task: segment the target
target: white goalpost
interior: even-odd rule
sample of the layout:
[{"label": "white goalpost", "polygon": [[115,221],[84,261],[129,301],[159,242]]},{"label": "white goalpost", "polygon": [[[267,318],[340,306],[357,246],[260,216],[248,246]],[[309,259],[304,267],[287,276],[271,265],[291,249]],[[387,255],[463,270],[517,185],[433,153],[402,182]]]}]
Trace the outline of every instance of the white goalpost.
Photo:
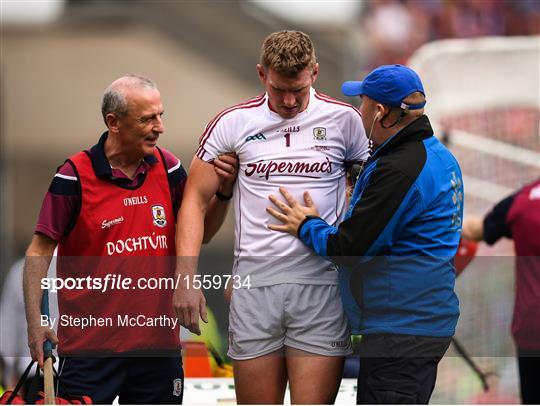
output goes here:
[{"label": "white goalpost", "polygon": [[480,212],[509,194],[522,184],[531,181],[540,174],[539,129],[540,89],[539,85],[540,67],[540,36],[526,37],[497,37],[435,41],[422,47],[409,59],[409,65],[419,73],[424,83],[428,101],[426,112],[433,122],[437,136],[447,135],[451,149],[460,161],[465,176],[466,192],[471,204],[464,203],[473,212]]}]

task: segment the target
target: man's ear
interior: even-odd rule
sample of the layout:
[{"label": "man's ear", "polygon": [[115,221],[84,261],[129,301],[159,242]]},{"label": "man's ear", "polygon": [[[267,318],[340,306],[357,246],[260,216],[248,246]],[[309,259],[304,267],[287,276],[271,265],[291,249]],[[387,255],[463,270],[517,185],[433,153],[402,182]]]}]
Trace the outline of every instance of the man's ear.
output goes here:
[{"label": "man's ear", "polygon": [[313,83],[315,82],[318,76],[319,70],[319,63],[315,63],[313,67],[312,74],[311,73]]},{"label": "man's ear", "polygon": [[258,76],[262,84],[264,85],[266,84],[267,76],[266,71],[263,65],[259,64],[256,65],[256,71],[257,69]]},{"label": "man's ear", "polygon": [[376,109],[377,111],[374,117],[374,120],[377,121],[381,121],[385,118],[384,117],[388,115],[389,111],[387,112],[385,106],[379,103],[376,104]]},{"label": "man's ear", "polygon": [[108,113],[105,117],[105,121],[109,131],[117,133],[118,131],[119,120],[117,116],[113,113]]}]

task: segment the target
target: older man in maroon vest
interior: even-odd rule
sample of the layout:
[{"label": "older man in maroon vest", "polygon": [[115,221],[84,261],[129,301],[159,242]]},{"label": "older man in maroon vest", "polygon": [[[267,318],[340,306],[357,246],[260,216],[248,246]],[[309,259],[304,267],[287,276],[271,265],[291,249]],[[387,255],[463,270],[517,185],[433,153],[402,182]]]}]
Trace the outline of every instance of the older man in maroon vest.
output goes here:
[{"label": "older man in maroon vest", "polygon": [[[172,309],[172,299],[174,276],[176,215],[181,203],[186,174],[179,160],[169,151],[157,147],[157,141],[164,131],[162,98],[154,82],[141,76],[127,75],[116,80],[105,91],[102,103],[102,115],[108,129],[94,146],[70,157],[58,170],[44,199],[32,242],[28,248],[24,273],[24,289],[29,342],[32,358],[43,365],[43,342],[48,339],[58,344],[61,380],[67,393],[89,395],[95,403],[111,403],[118,396],[121,403],[182,403],[183,376],[179,337],[179,325]],[[224,156],[214,161],[215,168],[222,181],[220,192],[224,195],[231,195],[236,175],[236,157]],[[205,224],[206,237],[212,236],[220,227],[227,211],[227,202],[214,197]],[[40,313],[42,289],[58,290],[59,319],[44,319]],[[58,245],[57,277],[53,280],[46,278],[48,265]],[[51,323],[58,326],[58,339],[50,327]]]}]

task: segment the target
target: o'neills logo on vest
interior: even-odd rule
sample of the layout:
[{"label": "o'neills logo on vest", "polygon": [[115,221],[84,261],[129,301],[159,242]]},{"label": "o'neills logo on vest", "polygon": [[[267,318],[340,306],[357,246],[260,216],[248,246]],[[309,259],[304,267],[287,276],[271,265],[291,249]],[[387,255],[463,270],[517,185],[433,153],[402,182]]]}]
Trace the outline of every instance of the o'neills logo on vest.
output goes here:
[{"label": "o'neills logo on vest", "polygon": [[151,235],[129,238],[110,242],[106,242],[107,252],[108,255],[123,254],[121,253],[128,252],[149,251],[168,248],[166,235],[156,235],[154,233]]},{"label": "o'neills logo on vest", "polygon": [[148,201],[146,195],[142,196],[137,196],[123,199],[123,202],[125,206],[130,206],[144,204],[148,203]]},{"label": "o'neills logo on vest", "polygon": [[261,161],[247,164],[247,168],[245,170],[245,175],[249,177],[256,174],[267,179],[272,176],[277,174],[287,176],[295,175],[298,176],[313,177],[320,178],[320,176],[314,176],[309,174],[326,173],[332,173],[332,164],[327,156],[325,161],[321,162],[288,161],[276,162],[272,160],[268,161]]}]

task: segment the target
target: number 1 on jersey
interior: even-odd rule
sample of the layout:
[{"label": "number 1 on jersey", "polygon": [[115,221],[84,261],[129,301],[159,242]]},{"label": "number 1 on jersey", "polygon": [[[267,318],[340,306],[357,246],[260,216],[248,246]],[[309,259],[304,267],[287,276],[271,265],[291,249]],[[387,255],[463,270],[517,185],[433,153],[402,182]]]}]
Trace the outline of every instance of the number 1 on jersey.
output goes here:
[{"label": "number 1 on jersey", "polygon": [[290,133],[286,133],[284,136],[284,137],[286,141],[286,147],[290,147]]}]

